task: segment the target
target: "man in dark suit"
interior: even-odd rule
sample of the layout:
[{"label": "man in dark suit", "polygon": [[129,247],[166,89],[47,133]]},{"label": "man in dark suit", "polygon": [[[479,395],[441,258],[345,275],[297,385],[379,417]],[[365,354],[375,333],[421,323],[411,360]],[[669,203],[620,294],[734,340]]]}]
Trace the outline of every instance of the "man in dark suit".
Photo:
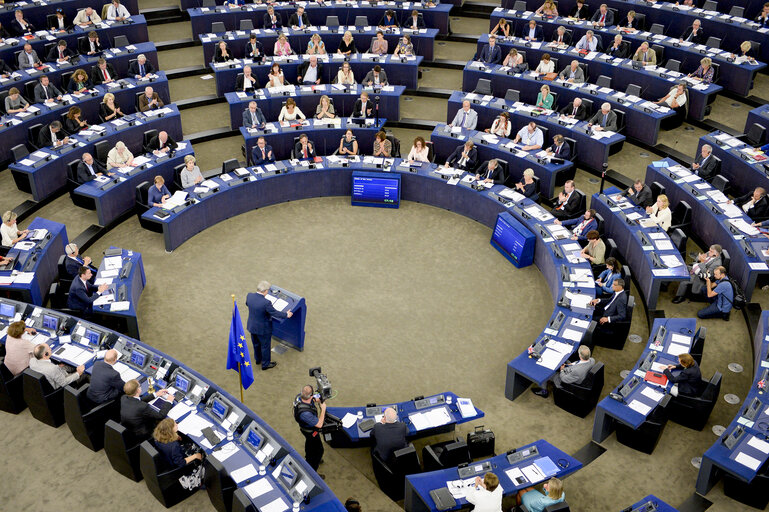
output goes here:
[{"label": "man in dark suit", "polygon": [[264,137],[258,137],[257,144],[252,150],[252,165],[259,166],[275,162],[275,158],[271,146],[267,145]]},{"label": "man in dark suit", "polygon": [[553,36],[552,42],[558,44],[563,44],[567,45],[567,46],[571,44],[571,33],[567,32],[564,26],[559,26]]},{"label": "man in dark suit", "polygon": [[76,178],[78,183],[82,184],[92,180],[97,176],[107,175],[107,174],[111,175],[115,173],[108,173],[105,168],[104,165],[99,162],[95,161],[90,153],[84,153],[81,162],[78,164]]},{"label": "man in dark suit", "polygon": [[10,31],[14,36],[18,37],[31,34],[35,31],[35,27],[24,18],[23,12],[20,8],[15,11],[15,18],[10,22],[9,27]]},{"label": "man in dark suit", "polygon": [[296,12],[290,16],[288,25],[293,28],[305,28],[310,26],[309,20],[307,15],[304,11],[304,7],[300,5],[297,8]]},{"label": "man in dark suit", "polygon": [[608,9],[607,4],[601,4],[599,10],[594,13],[591,19],[591,21],[595,27],[606,27],[614,25],[614,15],[612,11]]},{"label": "man in dark suit", "polygon": [[79,270],[81,266],[90,266],[92,261],[90,257],[86,256],[82,258],[79,255],[79,249],[76,243],[70,243],[65,246],[65,251],[66,255],[65,260],[65,270],[70,278],[74,279],[78,277]]},{"label": "man in dark suit", "polygon": [[250,101],[248,107],[248,108],[244,110],[242,117],[242,126],[248,128],[261,128],[265,126],[266,120],[261,109],[259,109],[255,101]]},{"label": "man in dark suit", "polygon": [[323,67],[322,63],[318,61],[317,56],[313,55],[306,61],[299,65],[297,72],[297,83],[300,85],[317,85],[321,83],[322,77],[322,69]]},{"label": "man in dark suit", "polygon": [[316,155],[315,149],[315,145],[311,140],[310,142],[306,134],[302,133],[299,137],[299,139],[295,145],[294,152],[295,158],[304,159],[314,159]]},{"label": "man in dark suit", "polygon": [[89,283],[93,275],[90,268],[86,266],[82,266],[78,272],[78,277],[74,279],[69,291],[67,306],[68,308],[82,313],[89,317],[92,313],[93,307],[93,302],[105,291],[109,288],[109,284],[103,284],[97,287]]},{"label": "man in dark suit", "polygon": [[641,180],[637,178],[632,187],[628,189],[624,195],[637,206],[644,208],[653,205],[653,197],[651,189]]},{"label": "man in dark suit", "polygon": [[480,54],[478,58],[478,61],[488,64],[500,64],[502,57],[502,52],[500,47],[496,45],[496,36],[493,35],[489,37],[489,43],[485,45]]},{"label": "man in dark suit", "polygon": [[374,105],[369,99],[369,96],[367,92],[363,91],[360,96],[361,97],[355,101],[352,117],[364,118],[373,117]]},{"label": "man in dark suit", "polygon": [[563,221],[574,217],[579,213],[580,201],[579,195],[575,189],[574,182],[573,180],[568,180],[564,185],[564,191],[559,194],[558,201],[551,213],[559,220]]},{"label": "man in dark suit", "polygon": [[506,178],[504,170],[498,163],[497,159],[492,159],[485,163],[486,165],[482,164],[475,172],[475,179],[486,182],[486,183],[503,184]]},{"label": "man in dark suit", "polygon": [[574,98],[573,102],[561,109],[560,114],[567,117],[577,119],[578,121],[582,121],[586,119],[588,114],[587,113],[586,108],[582,103],[582,98]]},{"label": "man in dark suit", "polygon": [[177,143],[164,131],[160,131],[158,135],[152,138],[148,144],[148,150],[154,153],[166,153],[177,150]]},{"label": "man in dark suit", "polygon": [[128,75],[138,79],[143,78],[154,73],[155,71],[154,67],[151,62],[149,62],[144,54],[140,54],[135,61],[131,62],[128,71]]},{"label": "man in dark suit", "polygon": [[462,145],[458,146],[448,158],[445,164],[446,168],[451,167],[465,171],[469,171],[476,168],[477,162],[477,151],[472,140],[468,140]]},{"label": "man in dark suit", "polygon": [[617,34],[614,38],[613,42],[610,46],[606,48],[605,53],[615,58],[619,58],[626,59],[629,55],[629,45],[623,43],[623,39],[621,34]]},{"label": "man in dark suit", "polygon": [[62,92],[52,84],[51,84],[47,75],[42,75],[38,83],[34,88],[34,99],[35,103],[40,103],[51,104],[61,99]]},{"label": "man in dark suit", "polygon": [[292,318],[292,311],[282,312],[275,309],[272,304],[266,297],[270,288],[270,282],[262,281],[258,283],[256,293],[248,293],[246,303],[249,310],[249,314],[247,322],[247,329],[251,334],[254,351],[255,364],[261,364],[262,370],[267,370],[276,366],[277,362],[271,362],[270,357],[272,330],[272,318]]},{"label": "man in dark suit", "polygon": [[398,417],[396,411],[392,408],[388,407],[384,412],[381,422],[375,424],[371,432],[371,437],[374,443],[373,452],[380,457],[380,459],[386,463],[391,462],[395,451],[405,447],[409,444],[406,439],[408,432],[408,427],[402,422],[398,421]]},{"label": "man in dark suit", "polygon": [[105,354],[103,361],[96,361],[93,366],[91,376],[89,389],[86,394],[87,398],[96,404],[100,404],[117,398],[122,395],[125,384],[117,371],[113,367],[118,358],[118,354],[116,350],[110,349]]},{"label": "man in dark suit", "polygon": [[264,52],[263,45],[256,39],[256,34],[251,33],[249,40],[246,44],[244,49],[244,53],[246,58],[256,59],[260,59],[264,56]]},{"label": "man in dark suit", "polygon": [[94,55],[102,52],[104,48],[101,43],[97,31],[90,31],[87,37],[80,39],[79,44],[79,53],[82,55]]},{"label": "man in dark suit", "polygon": [[609,335],[613,334],[613,324],[626,320],[627,308],[627,295],[624,290],[625,283],[623,278],[618,278],[614,280],[612,287],[613,294],[609,297],[600,299],[594,299],[589,303],[595,307],[593,314],[593,320],[597,321],[596,331],[600,330],[602,334]]},{"label": "man in dark suit", "polygon": [[238,75],[236,79],[236,91],[242,91],[244,92],[253,91],[261,87],[256,76],[252,74],[252,70],[251,66],[247,65],[244,68],[243,73]]},{"label": "man in dark suit", "polygon": [[769,198],[767,198],[765,189],[761,187],[757,187],[753,192],[734,199],[734,203],[738,205],[754,222],[762,221],[769,217]]},{"label": "man in dark suit", "polygon": [[554,142],[552,146],[546,149],[546,153],[550,156],[567,160],[570,156],[570,148],[569,144],[565,141],[563,135],[558,134],[553,137]]},{"label": "man in dark suit", "polygon": [[717,161],[712,155],[712,147],[707,144],[702,146],[700,153],[696,156],[693,164],[692,165],[692,171],[705,181],[710,182],[712,181],[716,174]]},{"label": "man in dark suit", "polygon": [[64,135],[60,121],[54,121],[40,130],[38,144],[40,148],[51,146],[57,147],[69,142],[69,138]]},{"label": "man in dark suit", "polygon": [[69,62],[75,53],[68,49],[66,41],[62,39],[58,41],[57,45],[50,50],[45,59],[50,62]]},{"label": "man in dark suit", "polygon": [[279,13],[275,13],[272,5],[268,5],[267,12],[263,18],[263,27],[266,29],[277,29],[282,27],[282,21]]},{"label": "man in dark suit", "polygon": [[615,132],[617,131],[617,115],[611,109],[611,105],[607,102],[602,104],[601,109],[590,119],[589,124],[594,130],[599,131],[603,130]]},{"label": "man in dark suit", "polygon": [[99,58],[96,65],[91,68],[91,83],[94,85],[100,85],[106,83],[112,82],[118,79],[118,77],[112,65],[103,58]]},{"label": "man in dark suit", "polygon": [[695,44],[704,44],[706,40],[706,37],[703,30],[701,28],[701,23],[699,19],[695,19],[692,26],[688,27],[681,36],[680,39],[681,42],[691,42]]},{"label": "man in dark suit", "polygon": [[529,21],[529,25],[524,27],[521,37],[528,41],[543,41],[544,37],[543,28],[537,24],[533,19]]},{"label": "man in dark suit", "polygon": [[166,417],[168,408],[165,412],[157,410],[148,403],[154,399],[169,394],[166,389],[159,390],[154,394],[148,394],[141,398],[141,387],[139,383],[136,379],[132,379],[125,383],[123,390],[125,394],[121,397],[120,404],[120,413],[121,419],[120,423],[133,435],[136,440],[146,439],[151,435],[157,423]]}]

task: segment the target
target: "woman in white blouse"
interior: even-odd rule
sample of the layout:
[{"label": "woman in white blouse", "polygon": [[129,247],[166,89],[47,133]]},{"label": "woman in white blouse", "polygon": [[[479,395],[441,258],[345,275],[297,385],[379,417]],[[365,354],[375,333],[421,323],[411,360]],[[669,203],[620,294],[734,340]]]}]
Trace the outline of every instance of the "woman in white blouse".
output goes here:
[{"label": "woman in white blouse", "polygon": [[429,162],[428,155],[429,151],[424,140],[420,135],[414,139],[414,143],[406,159],[410,162],[420,161],[421,162]]},{"label": "woman in white blouse", "polygon": [[541,60],[535,71],[539,74],[544,74],[553,73],[555,69],[555,66],[548,53],[544,53]]},{"label": "woman in white blouse", "polygon": [[656,203],[652,206],[646,208],[647,215],[649,213],[649,218],[666,231],[670,228],[672,220],[672,213],[669,207],[669,201],[666,195],[662,194],[658,196]]},{"label": "woman in white blouse", "polygon": [[298,107],[293,99],[289,98],[286,102],[285,106],[283,106],[280,112],[278,119],[280,121],[293,121],[299,119],[303,120],[307,118]]},{"label": "woman in white blouse", "polygon": [[110,150],[107,156],[107,169],[110,170],[114,168],[120,168],[134,165],[133,163],[134,157],[132,153],[130,152],[122,141],[118,141],[113,149]]},{"label": "woman in white blouse", "polygon": [[511,131],[511,123],[509,119],[509,114],[506,112],[502,112],[494,121],[491,128],[484,131],[500,137],[509,138]]},{"label": "woman in white blouse", "polygon": [[337,77],[337,83],[340,84],[355,85],[356,81],[353,73],[350,67],[349,62],[344,62],[338,72]]},{"label": "woman in white blouse", "polygon": [[483,479],[476,477],[474,485],[466,490],[466,498],[469,503],[473,504],[475,512],[502,512],[502,505],[503,491],[498,478],[494,473],[489,472],[484,475]]},{"label": "woman in white blouse", "polygon": [[271,67],[271,71],[268,75],[268,82],[267,87],[279,87],[285,85],[284,75],[278,63],[273,63]]},{"label": "woman in white blouse", "polygon": [[28,234],[30,230],[19,230],[17,224],[17,214],[12,211],[6,211],[2,217],[2,226],[0,226],[0,235],[2,235],[2,246],[9,247],[24,239]]}]

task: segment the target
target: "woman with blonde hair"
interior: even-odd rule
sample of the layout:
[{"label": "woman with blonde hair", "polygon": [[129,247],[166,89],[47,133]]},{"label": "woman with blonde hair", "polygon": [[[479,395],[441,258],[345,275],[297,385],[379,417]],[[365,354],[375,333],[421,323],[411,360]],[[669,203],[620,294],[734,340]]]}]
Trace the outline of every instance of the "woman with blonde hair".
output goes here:
[{"label": "woman with blonde hair", "polygon": [[517,191],[526,197],[531,199],[534,201],[538,201],[539,195],[536,189],[535,175],[533,169],[528,168],[523,171],[523,180],[515,184]]},{"label": "woman with blonde hair", "polygon": [[554,101],[554,97],[551,93],[548,85],[544,84],[541,88],[540,92],[537,97],[536,106],[547,109],[552,109]]},{"label": "woman with blonde hair", "polygon": [[318,33],[314,33],[311,38],[307,45],[307,49],[306,53],[309,55],[321,55],[327,53],[324,42],[322,41],[321,37]]},{"label": "woman with blonde hair", "polygon": [[284,33],[280,33],[278,39],[274,45],[274,56],[288,56],[294,53]]},{"label": "woman with blonde hair", "polygon": [[316,108],[316,119],[324,119],[326,118],[331,119],[336,118],[334,105],[331,102],[329,96],[323,95],[320,99],[319,103]]},{"label": "woman with blonde hair", "polygon": [[468,502],[474,505],[474,511],[479,512],[502,512],[502,507],[503,490],[499,483],[499,479],[493,472],[487,472],[481,480],[481,476],[476,476],[474,486],[470,487],[466,492],[466,498]]},{"label": "woman with blonde hair", "polygon": [[646,211],[652,221],[666,231],[670,228],[672,221],[672,213],[669,207],[669,200],[666,195],[660,194],[657,198],[656,203],[652,206],[646,208]]},{"label": "woman with blonde hair", "polygon": [[558,12],[557,8],[555,4],[552,0],[545,0],[542,6],[535,11],[535,13],[545,16],[554,17],[558,17]]},{"label": "woman with blonde hair", "polygon": [[349,56],[354,53],[358,53],[351,31],[346,31],[343,36],[342,40],[338,49],[338,53],[343,54]]},{"label": "woman with blonde hair", "polygon": [[203,453],[197,452],[187,455],[192,449],[185,449],[182,445],[182,439],[178,433],[178,424],[172,418],[165,418],[158,423],[154,430],[152,435],[154,444],[157,449],[164,457],[168,465],[175,469],[184,467],[191,464],[193,465],[193,470],[191,474],[181,477],[180,482],[184,488],[189,490],[197,488],[201,486],[203,482],[203,468],[200,463],[203,459]]},{"label": "woman with blonde hair", "polygon": [[17,213],[9,210],[4,213],[2,217],[2,224],[0,227],[1,242],[4,247],[9,247],[24,239],[29,234],[29,230],[19,230],[17,224]]},{"label": "woman with blonde hair", "polygon": [[110,170],[114,168],[119,168],[131,166],[134,166],[133,159],[134,161],[134,156],[122,141],[118,141],[115,146],[115,147],[110,150],[107,157],[107,169]]},{"label": "woman with blonde hair", "polygon": [[119,106],[115,105],[115,97],[113,93],[106,93],[100,106],[100,117],[106,122],[124,116]]},{"label": "woman with blonde hair", "polygon": [[180,177],[182,188],[187,188],[200,183],[203,181],[203,177],[199,167],[196,164],[196,158],[192,155],[187,155],[184,159],[185,166],[180,173]]},{"label": "woman with blonde hair", "polygon": [[565,501],[565,493],[563,490],[563,485],[560,479],[553,477],[542,485],[546,495],[536,489],[530,488],[519,491],[518,498],[518,503],[524,505],[529,512],[544,512],[547,507],[554,504]]},{"label": "woman with blonde hair", "polygon": [[502,65],[507,67],[514,68],[524,63],[523,57],[515,48],[511,48],[508,54],[503,61]]},{"label": "woman with blonde hair", "polygon": [[688,75],[689,77],[701,79],[703,83],[711,83],[714,78],[715,71],[712,65],[712,60],[707,57],[700,60],[701,65],[700,65],[695,72]]}]

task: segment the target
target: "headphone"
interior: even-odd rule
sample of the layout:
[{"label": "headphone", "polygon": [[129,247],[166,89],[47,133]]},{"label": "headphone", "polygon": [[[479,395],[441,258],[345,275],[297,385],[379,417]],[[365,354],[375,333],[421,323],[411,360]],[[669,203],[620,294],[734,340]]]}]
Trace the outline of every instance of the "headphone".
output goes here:
[{"label": "headphone", "polygon": [[77,249],[77,245],[73,243],[69,243],[65,248],[65,252],[66,252],[68,256],[74,254],[74,253]]}]

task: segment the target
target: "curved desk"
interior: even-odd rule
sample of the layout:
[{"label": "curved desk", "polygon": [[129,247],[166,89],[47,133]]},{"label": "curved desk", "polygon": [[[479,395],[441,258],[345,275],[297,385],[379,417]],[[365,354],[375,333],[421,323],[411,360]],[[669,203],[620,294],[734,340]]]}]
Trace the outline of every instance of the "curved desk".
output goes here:
[{"label": "curved desk", "polygon": [[[89,374],[95,360],[103,356],[106,349],[115,348],[121,355],[115,367],[125,381],[135,378],[141,381],[143,393],[147,390],[147,377],[153,377],[158,388],[168,386],[181,394],[181,401],[175,401],[167,415],[178,421],[179,429],[206,454],[207,482],[215,478],[217,485],[206,486],[212,504],[220,510],[232,504],[234,491],[242,493],[240,502],[261,510],[270,504],[277,509],[288,510],[295,501],[301,501],[300,510],[308,512],[344,512],[344,507],[320,477],[307,464],[299,453],[254,412],[238,401],[225,390],[176,359],[138,340],[121,335],[103,327],[54,311],[0,298],[0,304],[12,306],[17,314],[37,328],[40,336],[35,342],[47,341],[51,346],[54,359],[71,366],[84,363]],[[286,485],[280,477],[281,469],[289,463],[298,476],[295,485]],[[201,426],[210,426],[221,441],[213,446],[200,432]],[[226,412],[219,418],[212,412],[213,399],[223,404]],[[259,439],[259,446],[254,447],[247,441],[252,430]],[[181,389],[177,376],[187,380],[187,392]],[[55,322],[57,333],[42,325],[49,321]],[[268,488],[262,495],[254,492],[260,485]],[[307,501],[302,503],[302,496],[308,493]],[[10,322],[8,317],[0,317],[3,322]],[[164,398],[157,398],[154,403],[164,402]],[[257,471],[262,468],[266,469],[261,476]]]},{"label": "curved desk", "polygon": [[[608,161],[609,155],[620,151],[626,136],[617,133],[608,137],[598,138],[594,135],[589,135],[585,132],[587,121],[573,123],[564,121],[557,112],[538,109],[531,104],[516,103],[499,98],[493,98],[489,100],[473,93],[468,94],[458,91],[454,91],[449,99],[447,115],[447,122],[451,122],[454,118],[456,113],[462,106],[462,102],[467,99],[473,103],[472,107],[478,114],[478,127],[482,129],[492,126],[494,120],[504,111],[510,115],[514,127],[511,131],[511,137],[522,126],[532,120],[539,124],[548,128],[550,140],[544,141],[544,149],[552,145],[552,137],[557,134],[572,138],[577,142],[576,153],[576,160],[582,164],[594,170],[602,170],[602,165]],[[575,148],[571,148],[573,157]]]},{"label": "curved desk", "polygon": [[[362,33],[358,27],[352,26],[330,27],[322,26],[303,30],[285,27],[279,32],[286,35],[291,46],[295,53],[304,53],[311,38],[315,33],[320,35],[328,53],[333,53],[337,51],[345,31],[349,30],[357,38],[356,45],[360,44],[359,50],[365,50],[370,47],[365,43],[374,39],[378,31],[378,27],[366,27]],[[239,30],[222,33],[206,33],[198,36],[203,46],[205,62],[212,62],[218,42],[223,39],[227,41],[231,52],[237,58],[245,58],[245,48],[252,33],[257,35],[257,39],[263,46],[265,53],[272,55],[279,31],[271,29],[256,29],[252,30]],[[428,62],[433,60],[435,38],[438,33],[438,29],[432,28],[417,30],[395,28],[384,31],[384,36],[388,43],[388,52],[392,53],[403,35],[409,35],[414,48],[414,53],[424,57]]]},{"label": "curved desk", "polygon": [[[456,510],[465,509],[469,504],[464,497],[464,487],[469,484],[474,485],[475,477],[482,476],[487,471],[492,471],[499,479],[499,484],[502,488],[504,496],[512,495],[523,489],[539,484],[554,476],[562,479],[582,468],[582,463],[544,440],[540,440],[512,451],[514,456],[523,457],[515,462],[510,461],[508,452],[482,461],[471,463],[471,468],[465,468],[461,474],[456,467],[431,472],[407,475],[404,508],[408,512],[435,512],[439,511],[429,491],[446,487],[460,493],[455,506],[451,508],[443,508],[439,510]],[[535,464],[544,471],[546,476],[542,477],[540,472],[523,473],[521,470]],[[461,482],[459,489],[454,483]],[[550,461],[541,461],[542,457]]]},{"label": "curved desk", "polygon": [[[0,6],[0,22],[6,27],[14,18],[14,11],[19,8],[23,11],[24,17],[38,29],[46,28],[47,23],[46,16],[52,12],[52,6],[54,11],[59,8],[63,10],[67,20],[73,20],[78,11],[86,7],[95,5],[89,0],[58,0],[47,4],[29,3],[23,7],[17,7],[12,1]],[[127,0],[120,3],[128,9],[129,13],[139,13],[138,0]]]},{"label": "curved desk", "polygon": [[769,160],[765,155],[753,153],[753,146],[720,131],[716,131],[700,137],[696,154],[699,155],[702,145],[709,144],[712,148],[712,154],[721,160],[721,169],[719,173],[729,180],[730,193],[735,196],[739,196],[753,192],[756,187],[761,187],[769,190],[769,170],[763,164],[769,165]]},{"label": "curved desk", "polygon": [[[490,136],[481,131],[463,129],[457,133],[450,133],[449,126],[438,122],[431,135],[437,162],[443,164],[451,153],[468,139],[473,140],[478,152],[478,164],[481,165],[486,160],[496,158],[508,162],[508,183],[511,178],[521,180],[524,169],[531,167],[540,181],[540,193],[548,197],[554,197],[556,185],[564,182],[574,175],[574,164],[569,161],[556,164],[543,160],[541,164],[536,157],[539,150],[522,151],[520,145],[514,147],[511,139],[497,138],[497,143],[488,142],[484,137]],[[546,147],[551,145],[544,141]]]},{"label": "curved desk", "polygon": [[[676,508],[663,501],[654,495],[648,495],[628,508],[622,510],[626,510],[634,512],[640,512],[648,510],[653,510],[657,512],[678,512]],[[648,506],[653,506],[656,508],[649,509]]]},{"label": "curved desk", "polygon": [[601,88],[593,84],[570,84],[560,80],[544,82],[528,72],[507,75],[509,68],[493,65],[487,67],[487,71],[480,71],[478,63],[470,62],[464,67],[462,91],[473,91],[481,78],[491,80],[495,97],[503,97],[509,88],[519,90],[522,98],[526,103],[534,104],[542,85],[547,83],[553,93],[557,93],[560,105],[564,106],[572,102],[575,97],[590,99],[593,103],[593,108],[597,110],[604,101],[610,103],[612,109],[619,109],[625,113],[625,125],[624,132],[630,137],[652,146],[657,144],[662,120],[676,115],[672,110],[664,111],[644,100],[629,101],[625,94],[608,88]]},{"label": "curved desk", "polygon": [[[340,429],[332,432],[326,438],[329,445],[336,448],[341,448],[371,445],[371,429],[361,430],[361,421],[369,420],[380,421],[385,409],[392,406],[398,414],[399,420],[404,422],[408,428],[407,439],[415,439],[454,431],[455,425],[479,419],[485,416],[484,412],[474,407],[475,414],[464,416],[459,409],[459,400],[463,400],[452,392],[446,392],[441,394],[385,405],[370,404],[365,407],[327,407],[327,413],[334,415],[342,420],[342,425]],[[431,411],[438,417],[441,409],[447,413],[440,418],[446,423],[430,422],[430,418],[422,415]],[[344,424],[348,419],[354,422],[345,428]]]},{"label": "curved desk", "polygon": [[[11,248],[6,255],[16,257],[12,268],[0,272],[0,290],[12,298],[17,298],[23,301],[38,305],[42,305],[47,297],[50,285],[58,278],[58,260],[64,253],[64,247],[69,243],[65,225],[53,221],[37,217],[28,224],[28,229],[46,229],[51,238],[35,242],[34,247],[27,249]],[[13,270],[19,272],[16,276],[11,275]]]},{"label": "curved desk", "polygon": [[[656,318],[652,326],[649,342],[629,374],[613,391],[624,396],[622,402],[607,396],[598,403],[595,415],[592,436],[593,442],[602,443],[615,429],[618,422],[635,430],[639,429],[650,415],[659,407],[666,407],[671,397],[669,393],[672,385],[669,381],[664,387],[644,380],[647,371],[640,366],[652,357],[656,358],[651,364],[651,370],[660,371],[668,364],[678,364],[678,353],[689,351],[695,337],[696,319]],[[665,328],[664,338],[657,344],[655,339],[661,327]],[[623,391],[627,385],[629,391]],[[653,351],[656,355],[649,357]]]},{"label": "curved desk", "polygon": [[[752,125],[757,123],[761,125],[765,128],[769,129],[769,105],[763,105],[753,109],[748,113],[744,132],[746,133]],[[766,143],[767,139],[762,142]]]},{"label": "curved desk", "polygon": [[[536,44],[527,42],[520,37],[510,41],[504,41],[499,44],[504,55],[512,48],[525,52],[530,68],[535,69],[543,54],[548,53],[559,62],[555,72],[560,73],[572,60],[576,60],[587,67],[586,81],[595,83],[600,75],[612,78],[612,86],[615,90],[624,91],[630,85],[639,85],[642,89],[642,98],[654,102],[665,96],[676,82],[681,80],[690,81],[685,74],[671,71],[661,67],[634,70],[631,58],[625,59],[614,58],[600,53],[593,53],[583,56],[573,46],[560,50],[545,46],[535,48]],[[713,83],[692,85],[688,86],[689,102],[688,116],[701,121],[705,116],[705,107],[714,100],[716,95],[723,90],[722,86]],[[479,44],[488,42],[488,34],[482,34],[479,40]]]},{"label": "curved desk", "polygon": [[[280,64],[286,82],[294,85],[297,81],[298,68],[306,56],[294,55],[289,57],[270,57],[260,64],[255,64],[249,59],[243,59],[220,63],[210,63],[209,67],[215,75],[218,96],[222,96],[227,92],[234,92],[236,80],[245,65],[250,65],[260,85],[266,85],[271,65],[276,62]],[[389,82],[393,85],[402,85],[409,89],[417,89],[418,68],[424,58],[421,56],[405,57],[403,61],[399,58],[392,55],[380,57],[369,54],[355,54],[349,60],[350,66],[357,82],[363,80],[367,73],[378,64],[387,74]],[[322,55],[318,59],[322,64],[322,83],[328,84],[335,80],[339,69],[344,61],[344,56],[340,54]]]},{"label": "curved desk", "polygon": [[[647,184],[657,181],[663,186],[673,209],[682,200],[687,202],[692,208],[692,217],[691,232],[706,245],[719,244],[728,251],[731,259],[728,273],[742,288],[749,301],[759,277],[765,278],[769,274],[769,270],[762,252],[769,249],[769,240],[762,236],[748,236],[730,223],[730,218],[723,211],[729,211],[732,216],[731,220],[741,220],[749,224],[751,220],[743,213],[729,208],[725,203],[725,196],[698,177],[694,175],[671,159],[667,159],[648,166],[645,180]],[[658,167],[654,165],[667,165],[667,167]]]},{"label": "curved desk", "polygon": [[[146,278],[141,254],[129,250],[110,247],[110,251],[116,249],[121,253],[114,256],[105,256],[98,269],[95,284],[110,284],[110,290],[94,302],[93,313],[93,321],[99,324],[125,334],[136,339],[140,339],[137,316],[138,302],[146,283]],[[107,301],[103,299],[111,293],[113,298]]]},{"label": "curved desk", "polygon": [[[355,103],[360,97],[361,92],[365,91],[369,93],[369,97],[372,102],[379,96],[379,117],[396,121],[400,119],[400,98],[405,90],[405,86],[387,86],[375,93],[373,88],[356,85],[346,89],[338,85],[331,85],[323,84],[316,86],[296,86],[290,96],[308,118],[315,117],[316,108],[320,101],[321,96],[327,95],[333,103],[336,115],[340,117],[350,117],[353,112]],[[225,93],[225,97],[229,105],[231,128],[236,129],[242,126],[242,114],[248,107],[249,101],[255,101],[267,120],[277,120],[283,104],[288,96],[266,88],[257,90],[254,94],[239,92]]]},{"label": "curved desk", "polygon": [[[769,448],[764,440],[769,433],[769,423],[766,419],[768,401],[766,393],[758,388],[758,384],[762,379],[766,379],[769,366],[769,311],[762,312],[753,342],[755,360],[754,369],[755,376],[744,402],[739,411],[724,433],[703,455],[695,490],[704,496],[711,490],[724,472],[741,481],[751,483],[769,457]],[[734,444],[730,447],[726,445],[727,441]],[[740,460],[736,460],[741,453]]]},{"label": "curved desk", "polygon": [[655,224],[645,228],[642,224],[648,216],[643,208],[637,207],[620,195],[624,192],[615,187],[610,187],[602,194],[594,194],[591,201],[591,206],[604,220],[604,234],[616,242],[619,253],[631,268],[637,284],[644,297],[647,310],[656,309],[659,292],[663,283],[678,282],[688,282],[690,276],[685,262],[665,231]]}]

